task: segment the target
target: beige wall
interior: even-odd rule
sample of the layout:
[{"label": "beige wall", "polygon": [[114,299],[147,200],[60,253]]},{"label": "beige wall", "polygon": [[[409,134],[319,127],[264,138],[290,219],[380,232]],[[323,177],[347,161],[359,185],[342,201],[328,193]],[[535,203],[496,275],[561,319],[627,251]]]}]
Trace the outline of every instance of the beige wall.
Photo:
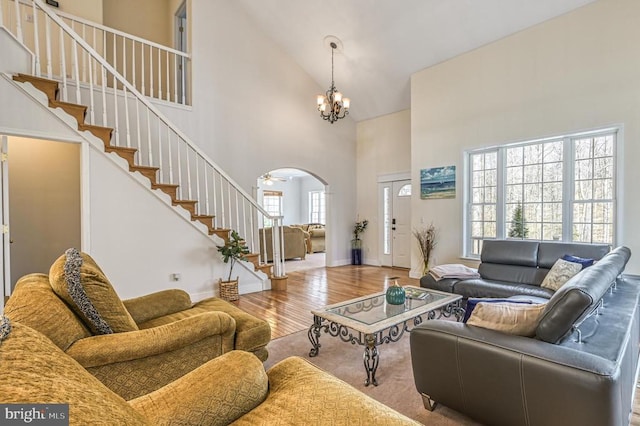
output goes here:
[{"label": "beige wall", "polygon": [[636,0],[602,0],[449,61],[412,75],[412,175],[414,186],[419,184],[420,168],[457,165],[457,198],[449,200],[420,200],[418,194],[412,198],[413,223],[417,223],[421,216],[435,224],[440,231],[440,240],[436,252],[439,262],[459,262],[462,253],[463,193],[463,154],[465,150],[618,124],[625,127],[619,141],[620,156],[618,165],[623,174],[619,184],[622,196],[618,203],[623,230],[618,235],[617,243],[627,245],[635,254],[627,268],[627,273],[640,274],[640,199],[634,194],[634,185],[640,181],[640,169],[636,164],[640,154],[640,59],[636,41],[640,39],[640,27],[636,24],[640,13],[640,3]]},{"label": "beige wall", "polygon": [[103,5],[104,25],[147,39],[166,46],[173,46],[172,36],[173,32],[170,22],[167,18],[173,11],[169,12],[169,4],[170,0],[138,0],[134,1],[126,0],[106,0]]},{"label": "beige wall", "polygon": [[[102,24],[103,22],[103,0],[59,0],[59,10],[94,22]],[[113,0],[108,0],[104,3],[110,3]]]},{"label": "beige wall", "polygon": [[48,273],[51,264],[69,247],[80,248],[81,240],[80,201],[80,144],[65,143],[23,138],[11,137],[8,144],[9,163],[10,237],[13,242],[10,246],[11,280],[13,286],[18,278],[26,274],[36,272]]},{"label": "beige wall", "polygon": [[411,165],[411,113],[409,109],[365,121],[357,122],[357,210],[359,220],[369,219],[368,231],[362,235],[363,245],[364,263],[379,264],[379,248],[380,222],[378,218],[378,179],[383,175],[398,173],[409,173]]}]

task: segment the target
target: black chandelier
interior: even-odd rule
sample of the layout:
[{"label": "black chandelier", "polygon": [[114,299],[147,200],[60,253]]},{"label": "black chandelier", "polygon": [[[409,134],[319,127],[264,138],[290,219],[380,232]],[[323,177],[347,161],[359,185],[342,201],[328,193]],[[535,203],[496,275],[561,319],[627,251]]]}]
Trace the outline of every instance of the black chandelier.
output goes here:
[{"label": "black chandelier", "polygon": [[318,95],[317,98],[318,111],[323,119],[329,121],[331,124],[349,114],[350,99],[342,96],[344,95],[336,89],[334,79],[334,51],[338,46],[333,40],[330,43],[331,50],[331,87],[327,90],[325,95]]}]

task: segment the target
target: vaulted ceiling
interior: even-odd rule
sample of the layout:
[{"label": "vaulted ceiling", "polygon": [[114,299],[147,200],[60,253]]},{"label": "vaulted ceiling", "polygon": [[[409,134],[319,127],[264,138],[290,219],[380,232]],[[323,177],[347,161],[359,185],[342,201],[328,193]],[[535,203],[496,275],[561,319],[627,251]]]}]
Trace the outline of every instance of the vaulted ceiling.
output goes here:
[{"label": "vaulted ceiling", "polygon": [[[590,3],[596,0],[325,0],[321,1],[299,0],[236,0],[253,20],[277,43],[325,90],[331,85],[331,52],[324,40],[329,34],[338,38],[343,42],[343,51],[335,55],[335,80],[337,88],[351,99],[351,117],[358,121],[410,108],[410,78],[411,74]],[[310,103],[315,105],[315,93],[309,93]]]}]

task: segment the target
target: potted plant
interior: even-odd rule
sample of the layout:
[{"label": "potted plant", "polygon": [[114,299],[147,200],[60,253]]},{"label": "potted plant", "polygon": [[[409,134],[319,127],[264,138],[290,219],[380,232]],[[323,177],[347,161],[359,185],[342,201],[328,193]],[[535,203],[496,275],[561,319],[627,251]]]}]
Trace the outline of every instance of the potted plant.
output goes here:
[{"label": "potted plant", "polygon": [[221,246],[217,246],[218,252],[222,255],[224,263],[230,263],[228,279],[224,281],[220,278],[220,297],[226,300],[238,300],[238,276],[235,280],[231,280],[233,268],[236,262],[240,260],[246,260],[245,255],[249,254],[249,250],[244,241],[235,230],[231,230],[229,239]]},{"label": "potted plant", "polygon": [[368,224],[368,220],[363,220],[355,224],[353,233],[355,238],[351,241],[352,249],[352,265],[358,265],[362,264],[362,249],[361,245],[360,234],[366,230]]},{"label": "potted plant", "polygon": [[423,275],[427,275],[429,268],[429,263],[434,249],[437,244],[437,232],[433,224],[431,224],[427,227],[423,227],[419,229],[414,229],[413,234],[417,240],[420,252],[423,262]]}]

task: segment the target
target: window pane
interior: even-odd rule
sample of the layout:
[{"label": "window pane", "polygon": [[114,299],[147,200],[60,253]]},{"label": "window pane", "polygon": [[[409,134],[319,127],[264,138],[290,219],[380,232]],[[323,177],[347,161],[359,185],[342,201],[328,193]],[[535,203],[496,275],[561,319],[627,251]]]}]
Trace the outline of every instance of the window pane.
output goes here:
[{"label": "window pane", "polygon": [[604,136],[595,138],[594,143],[594,157],[613,157],[613,136],[608,135]]},{"label": "window pane", "polygon": [[524,147],[524,164],[538,164],[542,162],[542,147],[539,143],[534,145],[529,145]]},{"label": "window pane", "polygon": [[542,181],[542,166],[538,164],[536,165],[530,165],[524,167],[524,182],[527,183],[538,182]]},{"label": "window pane", "polygon": [[483,218],[483,206],[481,205],[475,205],[471,206],[471,211],[472,221],[481,221]]},{"label": "window pane", "polygon": [[603,179],[601,180],[593,180],[593,198],[596,200],[609,199],[613,198],[613,179]]},{"label": "window pane", "polygon": [[563,145],[562,141],[557,141],[559,142],[544,143],[544,160],[546,163],[553,162],[558,162],[562,161],[563,157]]},{"label": "window pane", "polygon": [[485,184],[489,186],[495,186],[497,183],[497,174],[496,170],[489,170],[485,172]]},{"label": "window pane", "polygon": [[484,222],[484,237],[490,237],[495,238],[496,236],[496,226],[495,222]]},{"label": "window pane", "polygon": [[477,172],[473,172],[473,177],[472,186],[475,188],[479,187],[483,187],[485,184],[485,176],[484,171],[475,171]]},{"label": "window pane", "polygon": [[594,159],[593,166],[593,177],[597,179],[600,178],[609,178],[613,177],[613,157],[608,157],[606,158],[598,158]]},{"label": "window pane", "polygon": [[398,196],[411,196],[412,192],[411,190],[412,190],[411,184],[404,184],[400,189],[398,193]]},{"label": "window pane", "polygon": [[523,147],[516,147],[514,148],[510,148],[506,149],[506,164],[508,167],[513,166],[518,166],[523,164]]},{"label": "window pane", "polygon": [[507,168],[507,184],[518,184],[522,183],[523,179],[523,168],[521,167],[511,167]]},{"label": "window pane", "polygon": [[589,200],[593,198],[592,185],[592,181],[588,180],[589,181],[575,181],[575,193],[574,198],[579,201],[585,200]]},{"label": "window pane", "polygon": [[592,203],[575,203],[573,211],[573,223],[590,223],[592,220],[592,214],[591,216],[592,208]]},{"label": "window pane", "polygon": [[485,165],[485,169],[496,169],[497,167],[497,152],[493,152],[489,153],[486,153],[484,156]]},{"label": "window pane", "polygon": [[547,183],[543,184],[542,190],[543,194],[543,201],[548,202],[555,202],[562,201],[562,183],[561,182],[557,183]]},{"label": "window pane", "polygon": [[524,187],[524,202],[536,202],[542,200],[542,184],[525,184]]},{"label": "window pane", "polygon": [[508,185],[506,188],[506,202],[509,203],[518,203],[523,201],[522,186],[518,185]]},{"label": "window pane", "polygon": [[555,163],[544,164],[543,169],[543,180],[546,182],[557,182],[562,181],[563,175],[562,163],[557,163],[553,162]]},{"label": "window pane", "polygon": [[581,160],[575,162],[575,179],[591,179],[593,176],[593,171],[592,167],[593,165],[592,160]]},{"label": "window pane", "polygon": [[591,243],[591,224],[574,224],[573,229],[573,241],[580,242],[586,242]]},{"label": "window pane", "polygon": [[592,149],[591,139],[585,139],[581,140],[575,140],[575,160],[583,159],[591,157]]},{"label": "window pane", "polygon": [[483,235],[483,222],[472,222],[472,237],[482,237]]},{"label": "window pane", "polygon": [[472,198],[472,203],[483,203],[484,201],[484,189],[482,188],[475,188],[473,189]]},{"label": "window pane", "polygon": [[562,203],[545,203],[543,206],[543,222],[555,222],[562,223]]},{"label": "window pane", "polygon": [[472,161],[471,159],[472,166],[472,170],[480,170],[484,169],[484,155],[480,154],[479,155],[475,154],[477,155],[472,155]]},{"label": "window pane", "polygon": [[496,206],[494,205],[485,205],[484,208],[484,219],[488,221],[495,221],[496,219]]},{"label": "window pane", "polygon": [[593,203],[592,214],[593,214],[592,221],[594,223],[613,223],[613,204],[610,202],[605,203],[601,202],[599,203]]},{"label": "window pane", "polygon": [[528,234],[527,239],[537,240],[541,240],[542,238],[542,224],[540,223],[528,223],[527,226],[528,230]]},{"label": "window pane", "polygon": [[541,222],[542,218],[541,204],[525,204],[524,206],[525,220],[528,222]]},{"label": "window pane", "polygon": [[488,203],[496,203],[497,199],[497,189],[494,185],[494,187],[486,187],[485,192],[485,202]]},{"label": "window pane", "polygon": [[556,241],[562,239],[562,224],[547,223],[543,225],[543,240],[551,240]]}]

